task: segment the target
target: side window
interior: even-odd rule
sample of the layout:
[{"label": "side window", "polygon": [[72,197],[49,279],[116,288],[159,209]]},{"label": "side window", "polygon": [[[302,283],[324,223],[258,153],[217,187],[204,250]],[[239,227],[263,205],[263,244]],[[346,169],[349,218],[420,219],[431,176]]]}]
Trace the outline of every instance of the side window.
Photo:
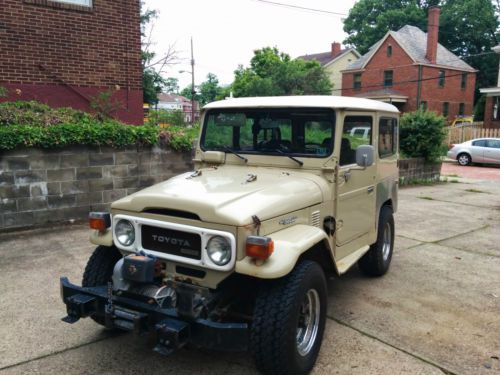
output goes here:
[{"label": "side window", "polygon": [[491,139],[487,140],[487,147],[491,148],[495,148],[500,149],[500,140],[496,140]]},{"label": "side window", "polygon": [[478,141],[473,141],[472,144],[473,146],[482,147],[486,147],[486,140],[476,140]]},{"label": "side window", "polygon": [[342,134],[340,154],[340,166],[344,165],[355,164],[355,153],[358,146],[363,145],[368,145],[372,144],[372,127],[373,121],[371,116],[347,116],[344,120],[343,134]]},{"label": "side window", "polygon": [[306,121],[304,124],[304,134],[305,146],[304,144],[305,151],[303,152],[310,154],[310,153],[315,154],[321,156],[325,156],[331,153],[333,148],[332,128],[333,126],[332,122],[324,121]]},{"label": "side window", "polygon": [[379,158],[385,158],[395,154],[396,153],[397,137],[397,123],[396,119],[392,118],[381,118],[379,125],[379,142],[378,146],[379,150]]}]

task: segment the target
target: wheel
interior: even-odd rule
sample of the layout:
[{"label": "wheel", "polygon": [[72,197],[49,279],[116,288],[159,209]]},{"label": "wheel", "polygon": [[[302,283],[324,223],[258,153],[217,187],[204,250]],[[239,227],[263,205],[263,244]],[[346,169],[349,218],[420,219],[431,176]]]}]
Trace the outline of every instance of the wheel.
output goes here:
[{"label": "wheel", "polygon": [[378,227],[377,241],[371,246],[369,251],[359,260],[358,265],[361,271],[367,275],[372,276],[382,276],[388,271],[392,257],[394,246],[394,242],[395,228],[393,215],[391,207],[383,206],[380,213]]},{"label": "wheel", "polygon": [[[98,246],[94,251],[88,261],[83,275],[82,286],[87,287],[92,287],[106,285],[111,279],[113,273],[113,269],[116,263],[123,257],[116,247]],[[104,317],[95,315],[90,317],[99,324],[104,325]]]},{"label": "wheel", "polygon": [[258,369],[265,374],[306,374],[310,372],[314,365],[320,349],[325,325],[327,294],[326,282],[323,270],[316,262],[308,261],[301,261],[291,273],[283,278],[264,284],[258,293],[255,304],[253,320],[250,333],[250,348]]},{"label": "wheel", "polygon": [[458,163],[462,166],[467,166],[471,164],[472,160],[470,155],[466,153],[462,153],[458,155],[457,159]]}]

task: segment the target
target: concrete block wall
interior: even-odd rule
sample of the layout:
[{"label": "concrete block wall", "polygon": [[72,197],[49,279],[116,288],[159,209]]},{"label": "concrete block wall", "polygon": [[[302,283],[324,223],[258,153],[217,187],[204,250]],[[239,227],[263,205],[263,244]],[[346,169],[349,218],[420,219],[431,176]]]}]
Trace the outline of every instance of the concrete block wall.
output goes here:
[{"label": "concrete block wall", "polygon": [[120,150],[105,147],[95,148],[78,146],[60,150],[22,149],[0,153],[0,230],[38,226],[53,223],[86,219],[89,211],[107,210],[110,203],[143,188],[165,180],[173,176],[193,169],[191,152],[179,153],[162,146],[138,150],[134,147]]},{"label": "concrete block wall", "polygon": [[436,182],[440,180],[440,175],[442,163],[426,163],[424,158],[411,158],[407,159],[403,159],[399,160],[399,168],[400,184],[403,185],[408,184],[416,180],[423,180],[432,181]]}]

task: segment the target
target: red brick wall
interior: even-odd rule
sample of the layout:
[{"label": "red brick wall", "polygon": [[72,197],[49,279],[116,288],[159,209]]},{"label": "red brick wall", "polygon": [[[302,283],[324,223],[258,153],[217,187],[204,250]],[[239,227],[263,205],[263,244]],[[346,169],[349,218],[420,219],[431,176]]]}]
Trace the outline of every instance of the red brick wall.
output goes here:
[{"label": "red brick wall", "polygon": [[[400,108],[405,112],[414,111],[417,107],[418,85],[419,68],[390,35],[375,54],[362,72],[362,87],[358,90],[353,90],[353,72],[343,72],[342,95],[347,96],[355,96],[366,92],[384,89],[383,83],[385,70],[393,70],[393,85],[390,89],[401,92],[408,97],[408,102]],[[451,70],[445,70],[446,79],[444,88],[440,88],[437,79],[425,81],[426,78],[438,78],[439,68],[423,66],[420,99],[428,103],[428,108],[441,114],[443,107],[443,102],[449,102],[449,120],[458,114],[459,103],[465,103],[465,114],[472,114],[475,79],[475,73],[469,73],[466,90],[461,90],[461,71]],[[387,48],[390,44],[392,48],[392,56],[387,56]]]},{"label": "red brick wall", "polygon": [[140,0],[93,0],[91,8],[65,4],[47,0],[2,0],[0,16],[0,84],[8,88],[11,95],[6,99],[37,99],[54,106],[71,106],[81,109],[89,109],[89,100],[99,92],[110,88],[117,89],[115,97],[121,101],[123,109],[116,113],[117,117],[129,123],[142,123],[142,103],[140,42]]}]

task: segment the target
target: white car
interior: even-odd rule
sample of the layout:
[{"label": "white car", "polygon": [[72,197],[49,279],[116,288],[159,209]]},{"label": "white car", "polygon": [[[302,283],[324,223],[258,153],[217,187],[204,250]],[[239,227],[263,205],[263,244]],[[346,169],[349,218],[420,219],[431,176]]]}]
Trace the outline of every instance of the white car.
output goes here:
[{"label": "white car", "polygon": [[457,160],[460,165],[465,166],[469,165],[472,163],[485,163],[500,164],[500,138],[483,138],[479,139],[475,139],[454,145],[448,152],[447,155],[449,158]]}]

